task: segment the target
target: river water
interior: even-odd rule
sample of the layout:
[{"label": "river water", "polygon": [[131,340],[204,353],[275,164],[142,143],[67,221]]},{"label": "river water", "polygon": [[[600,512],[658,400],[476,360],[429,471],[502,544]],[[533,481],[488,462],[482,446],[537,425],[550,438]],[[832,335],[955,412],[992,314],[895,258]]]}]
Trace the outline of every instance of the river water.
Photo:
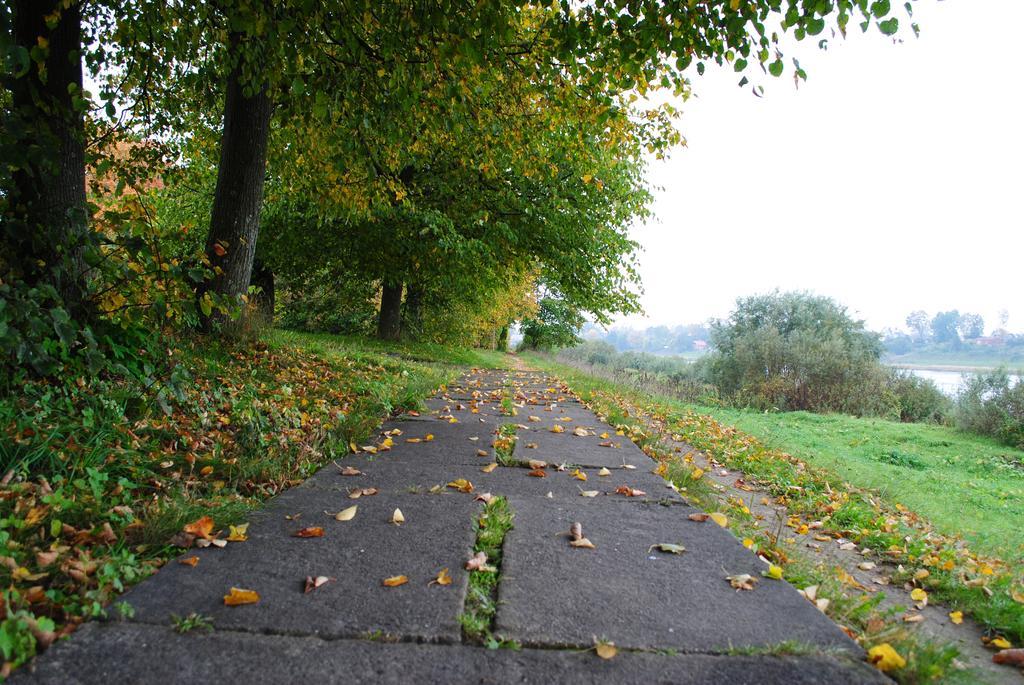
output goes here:
[{"label": "river water", "polygon": [[[940,390],[945,394],[951,396],[955,395],[960,389],[964,383],[965,376],[971,375],[971,372],[963,372],[942,370],[910,368],[912,369],[905,369],[917,376],[933,381]],[[1015,383],[1020,382],[1021,377],[1017,375],[1012,375],[1011,380]]]}]

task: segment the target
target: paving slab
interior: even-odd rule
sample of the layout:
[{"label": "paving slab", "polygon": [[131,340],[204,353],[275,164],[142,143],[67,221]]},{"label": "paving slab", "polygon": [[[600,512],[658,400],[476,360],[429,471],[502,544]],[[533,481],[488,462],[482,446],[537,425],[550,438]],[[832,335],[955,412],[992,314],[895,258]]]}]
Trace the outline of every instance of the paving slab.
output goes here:
[{"label": "paving slab", "polygon": [[608,661],[596,658],[592,652],[559,652],[543,650],[487,650],[476,647],[411,644],[274,636],[228,631],[179,634],[165,627],[123,624],[87,624],[68,640],[57,643],[35,667],[18,670],[9,682],[44,685],[118,685],[130,683],[301,683],[530,683],[729,683],[733,685],[808,685],[824,683],[839,685],[880,685],[889,681],[871,667],[830,656],[779,657],[759,656],[668,655],[623,653]]},{"label": "paving slab", "polygon": [[[383,493],[353,501],[336,492],[297,487],[274,499],[266,509],[252,516],[246,542],[230,543],[223,549],[190,550],[186,555],[201,559],[195,568],[171,561],[152,578],[129,591],[122,599],[135,608],[134,621],[170,626],[172,613],[182,617],[194,611],[214,619],[215,625],[231,629],[335,637],[354,637],[376,632],[429,641],[459,641],[462,632],[457,619],[462,610],[468,575],[460,570],[471,552],[475,536],[475,519],[481,505],[470,497],[434,497]],[[257,591],[262,599],[256,604],[228,608],[222,600],[232,586]],[[305,577],[323,575],[337,579],[307,594],[303,593]],[[336,512],[354,504],[359,506],[354,520],[340,523],[324,512]],[[445,587],[427,584],[441,568],[452,568],[453,583]],[[293,536],[298,529],[309,526],[324,527],[324,537],[305,539]],[[406,574],[409,584],[392,588],[382,587],[383,578]],[[390,522],[394,509],[401,508],[407,522],[398,527]]]},{"label": "paving slab", "polygon": [[[505,539],[496,633],[529,645],[588,646],[596,636],[613,641],[621,647],[678,650],[682,652],[717,652],[734,648],[763,647],[789,640],[859,652],[854,642],[787,583],[760,577],[766,566],[727,532],[712,522],[698,523],[687,519],[688,505],[665,507],[655,505],[617,506],[604,502],[549,501],[537,498],[510,498],[516,524]],[[571,548],[564,533],[575,520],[581,522],[584,535],[596,545],[596,550]],[[748,573],[760,579],[754,591],[734,591],[725,576]],[[688,551],[680,556],[648,550],[653,543],[683,544]]]}]

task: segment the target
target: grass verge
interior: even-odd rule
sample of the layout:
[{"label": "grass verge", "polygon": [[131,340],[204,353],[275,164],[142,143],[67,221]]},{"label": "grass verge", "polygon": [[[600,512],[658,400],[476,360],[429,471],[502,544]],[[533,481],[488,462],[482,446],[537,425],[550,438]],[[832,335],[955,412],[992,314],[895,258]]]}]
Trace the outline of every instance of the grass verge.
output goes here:
[{"label": "grass verge", "polygon": [[465,640],[494,649],[504,647],[518,648],[516,643],[499,639],[493,633],[494,622],[497,609],[497,594],[502,558],[502,547],[506,533],[513,528],[514,515],[505,497],[494,497],[486,505],[478,520],[478,531],[474,549],[475,553],[485,553],[487,561],[486,566],[470,573],[469,582],[463,613],[459,617]]}]

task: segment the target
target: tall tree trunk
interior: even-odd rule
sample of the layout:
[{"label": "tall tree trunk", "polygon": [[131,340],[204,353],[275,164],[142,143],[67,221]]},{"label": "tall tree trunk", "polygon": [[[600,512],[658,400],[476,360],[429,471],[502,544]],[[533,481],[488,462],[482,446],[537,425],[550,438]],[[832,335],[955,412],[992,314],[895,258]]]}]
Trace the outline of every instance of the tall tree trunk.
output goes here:
[{"label": "tall tree trunk", "polygon": [[260,291],[252,302],[253,315],[258,317],[261,322],[269,326],[273,326],[275,303],[275,281],[273,271],[261,260],[255,259],[251,281],[251,285],[258,287]]},{"label": "tall tree trunk", "polygon": [[420,337],[423,327],[423,306],[424,290],[422,285],[414,284],[408,284],[406,290],[406,296],[404,308],[404,314],[402,326],[406,335],[410,336],[414,339]]},{"label": "tall tree trunk", "polygon": [[379,339],[394,341],[399,339],[401,332],[401,302],[403,286],[401,282],[395,283],[384,281],[382,291],[377,334]]},{"label": "tall tree trunk", "polygon": [[[68,310],[78,318],[85,313],[86,269],[84,255],[88,238],[85,185],[84,112],[85,104],[81,99],[83,79],[81,57],[81,7],[78,1],[65,8],[60,0],[16,0],[14,4],[14,36],[16,44],[30,51],[45,43],[48,50],[43,66],[31,62],[25,75],[10,80],[12,117],[20,120],[24,138],[21,142],[22,159],[4,161],[16,168],[13,174],[14,187],[11,203],[16,219],[5,238],[18,275],[30,284],[49,283],[55,286]],[[52,29],[47,25],[46,16],[60,17]]]},{"label": "tall tree trunk", "polygon": [[497,349],[504,352],[508,352],[509,334],[509,326],[505,325],[500,330],[498,336]]},{"label": "tall tree trunk", "polygon": [[[272,102],[265,85],[258,90],[241,80],[243,61],[240,56],[238,62],[228,77],[219,167],[206,250],[215,274],[202,288],[199,295],[209,292],[236,298],[246,293],[251,280],[261,213]],[[242,38],[235,33],[230,40],[231,49],[237,48]],[[247,97],[242,89],[247,85],[254,92]],[[209,329],[212,316],[203,323]]]}]

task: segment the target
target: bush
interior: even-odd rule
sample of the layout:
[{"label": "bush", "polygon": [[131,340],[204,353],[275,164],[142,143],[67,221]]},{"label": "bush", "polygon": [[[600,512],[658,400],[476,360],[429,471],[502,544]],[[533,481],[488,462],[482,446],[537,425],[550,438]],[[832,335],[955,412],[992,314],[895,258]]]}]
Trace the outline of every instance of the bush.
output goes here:
[{"label": "bush", "polygon": [[922,422],[945,423],[952,413],[952,402],[931,380],[919,377],[909,372],[894,369],[889,374],[887,385],[894,401],[899,420],[905,422]]},{"label": "bush", "polygon": [[1013,383],[1005,368],[988,373],[971,376],[956,397],[956,425],[964,430],[993,437],[1010,446],[1024,450],[1024,383]]}]

